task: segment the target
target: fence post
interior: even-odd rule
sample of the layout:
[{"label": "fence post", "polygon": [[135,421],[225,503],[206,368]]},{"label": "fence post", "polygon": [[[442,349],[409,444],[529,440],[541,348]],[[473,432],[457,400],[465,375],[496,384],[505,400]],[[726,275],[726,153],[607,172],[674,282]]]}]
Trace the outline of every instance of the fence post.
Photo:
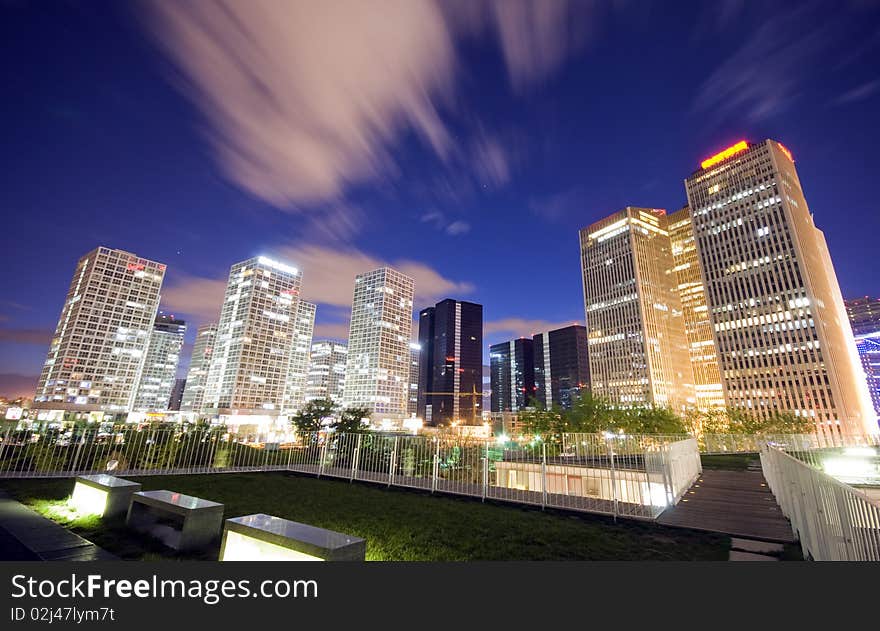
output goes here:
[{"label": "fence post", "polygon": [[489,444],[487,441],[485,448],[485,455],[483,459],[482,491],[482,496],[481,501],[485,501],[487,495],[489,466]]},{"label": "fence post", "polygon": [[432,483],[431,490],[432,494],[436,491],[438,478],[439,468],[439,439],[435,437],[434,439],[435,445],[435,452],[433,460]]},{"label": "fence post", "polygon": [[395,437],[393,450],[391,454],[389,470],[388,487],[390,487],[393,483],[394,471],[396,463],[397,452],[399,437]]},{"label": "fence post", "polygon": [[353,457],[350,479],[350,483],[354,480],[359,463],[359,457],[361,445],[362,438],[362,434],[358,433],[354,456]]},{"label": "fence post", "polygon": [[546,507],[547,499],[547,489],[546,466],[546,443],[542,442],[542,465],[541,469],[542,475],[542,510]]},{"label": "fence post", "polygon": [[612,512],[615,523],[616,523],[616,518],[618,514],[618,495],[617,491],[615,465],[613,445],[612,444],[607,436],[605,436],[606,449],[610,456],[611,483],[612,497]]},{"label": "fence post", "polygon": [[325,464],[325,460],[327,445],[327,439],[325,435],[325,439],[321,447],[319,458],[320,458],[318,474],[318,478],[320,478],[324,471]]},{"label": "fence post", "polygon": [[82,448],[82,443],[83,437],[76,438],[76,427],[74,427],[72,431],[72,438],[77,440],[77,446],[71,468],[71,473],[76,475],[77,471],[77,466]]}]

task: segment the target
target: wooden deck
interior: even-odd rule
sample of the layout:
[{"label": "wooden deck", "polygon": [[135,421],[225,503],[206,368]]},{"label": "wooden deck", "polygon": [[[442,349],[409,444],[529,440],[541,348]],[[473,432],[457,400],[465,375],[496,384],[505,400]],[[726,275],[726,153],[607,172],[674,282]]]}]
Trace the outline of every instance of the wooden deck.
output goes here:
[{"label": "wooden deck", "polygon": [[677,505],[666,510],[657,520],[660,524],[728,534],[745,538],[786,543],[791,543],[795,541],[789,521],[782,513],[760,471],[732,471],[706,470]]}]

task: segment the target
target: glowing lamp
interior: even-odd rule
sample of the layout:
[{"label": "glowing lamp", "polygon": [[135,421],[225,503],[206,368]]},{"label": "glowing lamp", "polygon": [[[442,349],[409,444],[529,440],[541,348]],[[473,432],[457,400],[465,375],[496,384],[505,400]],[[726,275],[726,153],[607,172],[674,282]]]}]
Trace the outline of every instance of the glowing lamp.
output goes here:
[{"label": "glowing lamp", "polygon": [[110,517],[128,512],[132,494],[142,489],[141,484],[122,479],[111,475],[101,474],[77,477],[70,501],[71,506],[81,515],[98,515],[104,517]]},{"label": "glowing lamp", "polygon": [[789,149],[788,149],[783,145],[781,143],[777,143],[777,145],[782,152],[787,156],[790,161],[794,162],[793,157]]},{"label": "glowing lamp", "polygon": [[701,168],[706,169],[748,149],[749,145],[744,139],[735,144],[717,153],[701,162]]},{"label": "glowing lamp", "polygon": [[219,561],[365,561],[366,543],[364,539],[341,533],[264,514],[226,519]]}]

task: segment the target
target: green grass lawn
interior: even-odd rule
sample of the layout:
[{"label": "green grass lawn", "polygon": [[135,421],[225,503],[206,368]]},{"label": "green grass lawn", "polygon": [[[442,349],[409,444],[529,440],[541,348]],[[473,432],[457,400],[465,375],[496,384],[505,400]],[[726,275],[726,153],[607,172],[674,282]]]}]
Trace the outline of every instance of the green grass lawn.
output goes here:
[{"label": "green grass lawn", "polygon": [[[425,493],[279,473],[253,473],[174,476],[130,477],[142,483],[145,490],[168,489],[224,503],[226,518],[262,512],[366,538],[367,560],[431,561],[484,560],[726,560],[730,542],[727,536],[700,533],[626,520],[613,521],[601,516],[574,514],[430,495]],[[216,549],[195,557],[180,557],[149,538],[129,532],[120,519],[107,524],[96,518],[78,520],[63,503],[72,490],[72,479],[43,480],[3,480],[0,485],[13,496],[116,555],[132,559],[185,558],[216,559]]]}]

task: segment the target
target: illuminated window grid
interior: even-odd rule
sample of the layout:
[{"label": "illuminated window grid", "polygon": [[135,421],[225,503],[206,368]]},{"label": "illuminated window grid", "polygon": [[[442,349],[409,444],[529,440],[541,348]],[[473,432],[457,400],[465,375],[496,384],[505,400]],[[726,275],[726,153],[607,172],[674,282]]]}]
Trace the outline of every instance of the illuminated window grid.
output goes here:
[{"label": "illuminated window grid", "polygon": [[181,401],[181,410],[199,413],[202,411],[204,402],[204,393],[217,332],[217,323],[209,323],[201,326],[197,329],[191,360]]},{"label": "illuminated window grid", "polygon": [[345,374],[347,358],[347,344],[331,341],[321,341],[313,344],[311,349],[306,394],[306,401],[321,399],[328,399],[341,405],[343,401],[343,394],[345,382]]}]

